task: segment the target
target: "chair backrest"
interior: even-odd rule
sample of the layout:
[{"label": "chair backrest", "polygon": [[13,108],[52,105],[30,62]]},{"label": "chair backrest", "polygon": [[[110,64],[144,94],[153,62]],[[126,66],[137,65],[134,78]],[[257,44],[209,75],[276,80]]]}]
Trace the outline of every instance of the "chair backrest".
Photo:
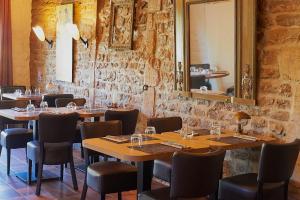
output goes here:
[{"label": "chair backrest", "polygon": [[39,128],[39,140],[40,142],[49,143],[55,143],[72,142],[75,137],[77,121],[79,117],[78,113],[59,114],[47,113],[41,113],[39,116],[39,120],[38,124]]},{"label": "chair backrest", "polygon": [[263,144],[261,152],[260,160],[259,165],[258,182],[263,183],[274,183],[288,181],[292,175],[294,170],[297,159],[299,153],[300,143],[298,139],[293,142],[284,144]]},{"label": "chair backrest", "polygon": [[186,198],[193,198],[204,197],[213,194],[217,191],[219,179],[221,178],[223,169],[223,163],[225,155],[225,150],[219,150],[214,152],[202,154],[198,153],[197,154],[193,153],[178,152],[174,153],[172,160],[171,180],[171,184],[170,195],[171,199]]},{"label": "chair backrest", "polygon": [[133,110],[127,111],[123,111],[109,110],[105,112],[105,121],[118,120],[120,120],[122,123],[122,135],[129,135],[134,133],[136,128],[137,121],[139,112],[139,110],[135,109]]},{"label": "chair backrest", "polygon": [[95,122],[84,122],[81,127],[81,133],[82,139],[96,138],[103,137],[107,135],[121,135],[122,133],[122,122],[118,120],[113,120],[115,121]]},{"label": "chair backrest", "polygon": [[180,117],[166,117],[164,118],[152,118],[148,119],[147,124],[147,126],[151,126],[155,127],[156,131],[156,133],[159,133],[168,132],[180,130],[182,127],[182,118]]},{"label": "chair backrest", "polygon": [[57,98],[56,100],[55,98],[55,103],[56,107],[66,107],[70,102],[74,102],[77,106],[84,106],[86,102],[86,99],[84,98],[78,98],[74,99],[68,98]]},{"label": "chair backrest", "polygon": [[197,75],[199,76],[195,76],[191,77],[191,89],[200,89],[200,87],[205,86],[207,86],[206,79],[205,75]]},{"label": "chair backrest", "polygon": [[22,108],[26,108],[27,104],[28,106],[28,101],[22,100],[1,100],[0,103],[0,109],[10,109],[15,107]]},{"label": "chair backrest", "polygon": [[26,89],[26,86],[1,86],[1,93],[13,93],[18,89],[20,89],[23,93]]},{"label": "chair backrest", "polygon": [[49,107],[53,107],[57,106],[55,104],[55,100],[59,98],[68,98],[72,99],[74,98],[73,94],[48,94],[43,96],[43,101],[46,101],[47,102]]}]

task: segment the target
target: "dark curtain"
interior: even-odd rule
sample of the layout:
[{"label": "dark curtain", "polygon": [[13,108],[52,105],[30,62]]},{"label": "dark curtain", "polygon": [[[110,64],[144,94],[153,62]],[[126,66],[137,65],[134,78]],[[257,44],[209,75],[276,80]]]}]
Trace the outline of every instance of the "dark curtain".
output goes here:
[{"label": "dark curtain", "polygon": [[10,0],[0,0],[0,85],[3,86],[12,85],[13,80],[12,71],[12,41],[11,20],[11,15]]}]

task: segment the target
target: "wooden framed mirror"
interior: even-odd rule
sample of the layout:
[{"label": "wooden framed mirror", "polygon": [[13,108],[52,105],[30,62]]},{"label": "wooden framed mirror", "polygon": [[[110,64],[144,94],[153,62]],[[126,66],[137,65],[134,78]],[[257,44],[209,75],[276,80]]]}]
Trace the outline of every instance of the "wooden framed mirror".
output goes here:
[{"label": "wooden framed mirror", "polygon": [[233,103],[251,104],[255,104],[256,82],[256,1],[251,0],[174,0],[175,12],[175,27],[176,33],[175,42],[176,46],[175,51],[175,58],[176,62],[175,73],[175,89],[185,96],[212,100],[229,101]]}]

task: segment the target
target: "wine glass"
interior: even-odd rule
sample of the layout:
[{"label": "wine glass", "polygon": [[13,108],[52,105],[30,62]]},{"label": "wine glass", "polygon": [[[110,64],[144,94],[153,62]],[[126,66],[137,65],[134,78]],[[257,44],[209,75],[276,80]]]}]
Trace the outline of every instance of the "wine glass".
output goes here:
[{"label": "wine glass", "polygon": [[156,130],[155,127],[151,126],[150,126],[146,127],[146,128],[144,133],[147,134],[156,134]]},{"label": "wine glass", "polygon": [[41,111],[47,111],[48,109],[48,103],[46,101],[42,101],[40,104]]},{"label": "wine glass", "polygon": [[24,94],[26,95],[24,96],[30,96],[31,94],[31,90],[30,89],[26,89]]},{"label": "wine glass", "polygon": [[27,112],[34,112],[35,111],[35,107],[33,103],[32,105],[31,101],[27,106],[26,109]]},{"label": "wine glass", "polygon": [[35,88],[35,95],[39,96],[41,93],[40,88]]}]

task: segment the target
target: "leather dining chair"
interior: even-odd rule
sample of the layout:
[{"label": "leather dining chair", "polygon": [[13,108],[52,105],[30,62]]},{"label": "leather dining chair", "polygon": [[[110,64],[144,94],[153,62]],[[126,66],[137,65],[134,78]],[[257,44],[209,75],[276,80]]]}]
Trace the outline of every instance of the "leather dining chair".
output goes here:
[{"label": "leather dining chair", "polygon": [[[118,193],[118,199],[120,200],[122,197],[121,192],[125,191],[134,190],[137,188],[137,169],[133,166],[125,163],[113,161],[106,161],[96,162],[91,164],[90,160],[91,156],[98,156],[99,153],[84,148],[84,152],[85,162],[88,167],[87,167],[85,180],[82,192],[81,200],[85,200],[88,187],[92,189],[100,194],[101,200],[105,199],[106,194],[113,193]],[[107,135],[120,135],[122,132],[122,125],[120,121],[107,121],[105,122],[84,122],[81,128],[83,139],[96,138],[103,137]]]},{"label": "leather dining chair", "polygon": [[130,135],[134,133],[136,128],[139,111],[140,110],[135,109],[133,110],[123,111],[111,110],[107,110],[105,113],[105,121],[118,120],[120,120],[122,123],[122,135]]},{"label": "leather dining chair", "polygon": [[[28,122],[24,121],[25,122],[15,121],[4,117],[0,117],[1,140],[0,153],[0,155],[2,151],[2,147],[6,148],[7,156],[7,175],[10,175],[10,167],[11,153],[11,149],[25,148],[27,143],[28,142],[32,140],[33,135],[32,130],[31,130],[27,128],[28,124]],[[20,108],[24,108],[26,107],[28,103],[27,101],[11,100],[3,100],[1,101],[0,102],[0,109],[10,109],[16,107]],[[9,125],[21,125],[21,127],[10,127],[9,129]]]},{"label": "leather dining chair", "polygon": [[264,144],[262,148],[260,157],[258,174],[254,173],[244,174],[226,178],[220,180],[219,192],[219,196],[221,200],[241,200],[239,199],[248,200],[268,200],[266,199],[275,200],[288,199],[288,189],[289,181],[294,171],[295,165],[299,152],[300,144],[299,140],[291,143],[283,144]]},{"label": "leather dining chair", "polygon": [[172,165],[171,180],[170,187],[166,187],[150,191],[142,192],[144,193],[139,194],[139,200],[152,200],[185,199],[189,199],[205,197],[209,196],[212,197],[217,197],[219,179],[221,178],[223,170],[223,163],[225,155],[225,150],[217,150],[217,151],[206,153],[197,153],[179,152],[175,152],[172,158]]},{"label": "leather dining chair", "polygon": [[56,106],[55,101],[56,99],[61,98],[65,98],[74,99],[74,98],[73,94],[45,94],[47,95],[43,95],[43,101],[46,101],[47,102],[49,107],[54,107]]},{"label": "leather dining chair", "polygon": [[86,102],[86,99],[84,98],[73,98],[75,99],[71,98],[56,98],[55,101],[55,106],[58,107],[66,107],[70,102],[74,102],[76,105],[77,106],[84,106]]},{"label": "leather dining chair", "polygon": [[[56,100],[55,98],[55,103],[56,107],[66,107],[69,103],[74,102],[76,105],[77,106],[83,107],[85,105],[86,101],[86,99],[84,98],[77,98],[73,99],[69,98],[57,98]],[[82,141],[80,129],[81,124],[84,119],[81,119],[77,125],[76,131],[76,135],[74,140],[73,143],[80,143],[81,145],[81,156],[83,159],[83,154]]]},{"label": "leather dining chair", "polygon": [[[81,126],[81,136],[83,140],[86,139],[103,137],[107,135],[112,135],[116,136],[122,134],[122,122],[118,120],[112,120],[114,121],[100,122],[84,122]],[[102,156],[106,161],[108,156],[89,149],[85,149],[85,158],[89,158],[88,159],[86,163],[88,165],[98,160],[98,156]]]},{"label": "leather dining chair", "polygon": [[41,186],[41,181],[43,170],[43,165],[61,165],[61,175],[60,180],[63,181],[63,173],[64,167],[62,166],[66,163],[70,163],[70,170],[71,172],[74,190],[78,189],[74,165],[72,146],[73,141],[76,133],[76,127],[77,121],[79,117],[78,113],[60,114],[44,113],[39,114],[39,120],[38,124],[39,128],[39,141],[32,141],[27,143],[27,152],[28,166],[29,182],[31,182],[32,163],[38,163],[38,173],[36,191],[36,195],[40,196]]},{"label": "leather dining chair", "polygon": [[[177,131],[181,129],[182,127],[182,118],[180,117],[166,117],[162,118],[152,118],[148,119],[147,124],[147,126],[151,126],[155,127],[156,133],[161,134],[159,133],[168,132]],[[168,182],[170,182],[171,172],[171,158],[167,159],[169,158],[161,160],[154,160],[153,176],[161,180]]]}]

